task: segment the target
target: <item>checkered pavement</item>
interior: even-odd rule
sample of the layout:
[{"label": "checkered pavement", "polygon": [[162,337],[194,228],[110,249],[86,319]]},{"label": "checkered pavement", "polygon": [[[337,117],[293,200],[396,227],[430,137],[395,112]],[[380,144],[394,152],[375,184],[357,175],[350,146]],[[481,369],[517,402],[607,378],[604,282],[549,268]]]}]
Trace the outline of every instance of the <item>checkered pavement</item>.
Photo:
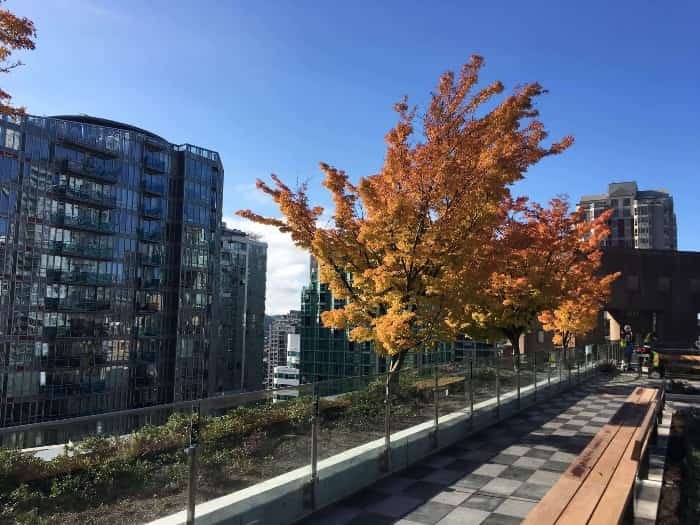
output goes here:
[{"label": "checkered pavement", "polygon": [[487,525],[519,523],[553,485],[585,446],[619,408],[634,386],[630,384],[611,385],[591,381],[574,391],[560,393],[556,398],[538,404],[402,471],[383,479],[367,489],[305,519],[298,525]]}]

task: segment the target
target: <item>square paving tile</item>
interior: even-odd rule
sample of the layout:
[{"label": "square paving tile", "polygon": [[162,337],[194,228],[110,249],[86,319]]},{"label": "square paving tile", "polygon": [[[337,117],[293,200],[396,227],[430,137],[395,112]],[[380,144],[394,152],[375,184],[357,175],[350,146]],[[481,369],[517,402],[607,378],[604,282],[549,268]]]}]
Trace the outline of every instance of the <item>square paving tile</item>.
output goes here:
[{"label": "square paving tile", "polygon": [[374,485],[371,489],[378,491],[391,494],[399,493],[412,484],[416,482],[416,480],[411,478],[407,478],[400,476],[391,476],[381,480]]},{"label": "square paving tile", "polygon": [[481,488],[481,492],[491,494],[509,496],[522,485],[521,481],[502,478],[496,478],[491,481]]},{"label": "square paving tile", "polygon": [[530,448],[531,447],[527,447],[514,445],[507,448],[500,453],[504,454],[522,456],[529,452]]},{"label": "square paving tile", "polygon": [[490,459],[490,462],[505,465],[510,465],[522,456],[509,454],[502,453],[504,454],[499,454]]},{"label": "square paving tile", "polygon": [[346,525],[359,515],[363,513],[363,509],[340,505],[334,505],[321,511],[308,520],[301,522],[305,525]]},{"label": "square paving tile", "polygon": [[492,481],[493,478],[487,476],[483,476],[474,474],[470,474],[455,482],[450,488],[456,488],[454,489],[462,488],[473,489],[477,490],[480,489],[489,482]]},{"label": "square paving tile", "polygon": [[431,500],[440,503],[442,503],[454,506],[458,506],[474,493],[474,491],[465,489],[461,491],[452,490],[448,488],[432,497]]},{"label": "square paving tile", "polygon": [[473,473],[479,475],[489,476],[494,478],[499,476],[502,472],[508,468],[506,465],[504,465],[493,463],[486,463],[476,469]]},{"label": "square paving tile", "polygon": [[472,496],[462,503],[461,506],[492,512],[505,501],[506,498],[478,493]]},{"label": "square paving tile", "polygon": [[459,471],[441,469],[434,472],[424,477],[423,481],[445,485],[449,485],[454,483],[460,479],[465,475]]},{"label": "square paving tile", "polygon": [[398,474],[404,477],[417,479],[421,479],[430,474],[436,471],[437,469],[420,464],[409,467]]},{"label": "square paving tile", "polygon": [[527,481],[528,483],[543,484],[551,487],[557,482],[561,475],[560,473],[556,472],[552,472],[543,470],[539,470],[534,472],[531,477]]},{"label": "square paving tile", "polygon": [[480,510],[462,507],[457,507],[439,521],[437,525],[480,525],[489,516],[489,512]]},{"label": "square paving tile", "polygon": [[515,498],[508,498],[494,511],[497,513],[523,519],[536,504],[536,502]]},{"label": "square paving tile", "polygon": [[550,486],[546,485],[525,482],[513,493],[513,497],[521,498],[538,501],[541,500],[550,489]]},{"label": "square paving tile", "polygon": [[537,458],[529,457],[522,457],[512,464],[514,467],[527,468],[527,469],[536,470],[546,463],[546,460]]},{"label": "square paving tile", "polygon": [[382,515],[368,512],[364,512],[357,516],[346,525],[392,525],[395,523],[395,519]]},{"label": "square paving tile", "polygon": [[455,506],[431,501],[429,501],[405,516],[405,519],[427,525],[433,525],[439,521],[451,511],[455,509]]},{"label": "square paving tile", "polygon": [[463,459],[453,459],[451,462],[446,464],[440,468],[448,470],[453,470],[465,474],[471,472],[480,466],[481,462],[474,461],[470,461]]},{"label": "square paving tile", "polygon": [[509,479],[525,482],[533,475],[533,470],[516,467],[511,466],[499,475],[500,478]]},{"label": "square paving tile", "polygon": [[518,525],[523,521],[519,518],[513,518],[515,517],[499,514],[493,513],[480,525]]},{"label": "square paving tile", "polygon": [[393,518],[399,518],[407,514],[424,502],[419,498],[410,497],[402,495],[392,495],[365,508],[369,512]]},{"label": "square paving tile", "polygon": [[549,458],[551,461],[555,461],[569,463],[573,462],[577,457],[578,455],[565,452],[556,452]]},{"label": "square paving tile", "polygon": [[424,501],[443,491],[444,489],[443,485],[424,481],[415,481],[403,490],[402,494],[410,497],[423,499]]},{"label": "square paving tile", "polygon": [[526,453],[525,457],[532,457],[540,459],[548,460],[552,456],[553,452],[548,450],[541,450],[536,448],[532,448],[528,453]]},{"label": "square paving tile", "polygon": [[555,472],[562,473],[566,471],[571,463],[558,462],[554,461],[547,461],[541,468],[541,470],[545,470]]}]

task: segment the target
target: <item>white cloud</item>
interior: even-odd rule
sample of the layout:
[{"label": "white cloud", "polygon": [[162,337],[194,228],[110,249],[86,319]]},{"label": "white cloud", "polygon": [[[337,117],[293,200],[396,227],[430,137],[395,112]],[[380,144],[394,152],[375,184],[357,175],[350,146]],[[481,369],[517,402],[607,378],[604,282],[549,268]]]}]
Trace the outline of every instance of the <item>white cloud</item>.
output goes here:
[{"label": "white cloud", "polygon": [[260,236],[262,241],[268,243],[267,262],[266,306],[266,314],[270,315],[286,313],[292,309],[300,309],[301,288],[309,282],[309,254],[304,250],[295,246],[288,234],[281,233],[274,227],[255,223],[239,217],[228,217],[223,220],[229,227],[256,234]]}]

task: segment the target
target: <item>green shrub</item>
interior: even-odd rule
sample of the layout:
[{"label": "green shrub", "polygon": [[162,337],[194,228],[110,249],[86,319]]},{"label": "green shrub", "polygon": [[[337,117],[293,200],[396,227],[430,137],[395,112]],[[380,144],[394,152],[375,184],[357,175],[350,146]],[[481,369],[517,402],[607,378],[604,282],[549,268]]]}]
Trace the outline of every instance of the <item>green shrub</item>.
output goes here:
[{"label": "green shrub", "polygon": [[45,475],[46,467],[46,463],[30,454],[26,454],[14,449],[0,449],[0,495],[11,492],[24,482],[30,481],[41,478]]}]

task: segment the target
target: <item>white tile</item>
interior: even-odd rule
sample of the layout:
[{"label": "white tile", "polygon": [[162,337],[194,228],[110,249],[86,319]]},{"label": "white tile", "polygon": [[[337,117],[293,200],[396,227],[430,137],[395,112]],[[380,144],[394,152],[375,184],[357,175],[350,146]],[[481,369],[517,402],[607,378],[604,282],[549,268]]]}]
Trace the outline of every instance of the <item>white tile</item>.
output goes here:
[{"label": "white tile", "polygon": [[521,456],[525,455],[530,449],[530,447],[520,446],[518,446],[514,445],[509,447],[504,450],[501,451],[502,454],[507,454]]},{"label": "white tile", "polygon": [[502,496],[509,496],[522,485],[522,481],[513,480],[502,478],[496,478],[488,483],[480,489],[481,493],[501,495]]},{"label": "white tile", "polygon": [[547,471],[543,470],[539,470],[534,472],[532,476],[526,482],[552,486],[556,483],[561,475],[561,473]]},{"label": "white tile", "polygon": [[461,491],[445,491],[438,494],[429,500],[436,502],[450,505],[454,506],[458,506],[475,492],[474,490],[464,489]]},{"label": "white tile", "polygon": [[474,474],[482,475],[492,477],[498,477],[508,467],[505,465],[491,463],[487,463],[474,470],[473,473]]},{"label": "white tile", "polygon": [[457,507],[436,524],[439,525],[480,525],[491,513],[481,510],[462,507]]},{"label": "white tile", "polygon": [[570,463],[574,461],[575,460],[577,456],[573,454],[562,452],[555,452],[557,453],[553,454],[550,460],[555,461]]},{"label": "white tile", "polygon": [[528,457],[521,457],[513,463],[513,467],[518,467],[535,470],[541,468],[546,462],[546,460],[538,458]]},{"label": "white tile", "polygon": [[520,499],[508,498],[493,512],[518,518],[525,518],[529,512],[536,504],[537,502]]}]

